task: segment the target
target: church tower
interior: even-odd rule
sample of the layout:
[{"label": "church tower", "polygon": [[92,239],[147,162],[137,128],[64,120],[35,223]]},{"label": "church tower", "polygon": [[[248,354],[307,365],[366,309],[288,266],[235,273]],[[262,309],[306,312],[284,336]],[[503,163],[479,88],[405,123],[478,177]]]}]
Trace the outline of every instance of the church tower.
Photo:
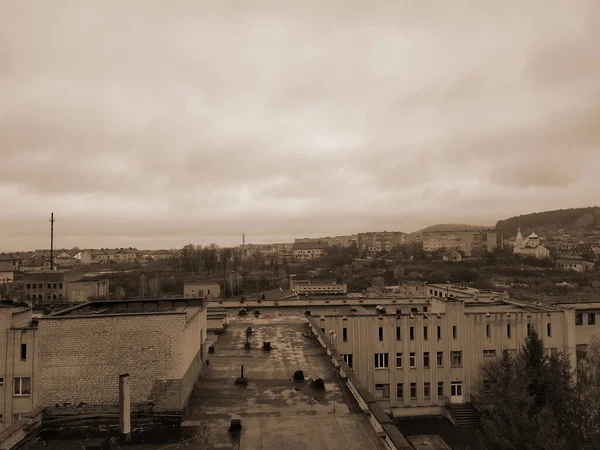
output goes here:
[{"label": "church tower", "polygon": [[521,248],[523,245],[523,238],[519,227],[518,229],[515,243],[515,247],[517,248]]}]

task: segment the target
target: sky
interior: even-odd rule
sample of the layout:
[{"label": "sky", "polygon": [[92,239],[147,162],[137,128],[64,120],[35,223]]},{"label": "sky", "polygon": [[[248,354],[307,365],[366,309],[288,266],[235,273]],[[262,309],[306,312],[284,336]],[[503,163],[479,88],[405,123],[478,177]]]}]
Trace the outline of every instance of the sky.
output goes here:
[{"label": "sky", "polygon": [[0,1],[0,250],[10,251],[49,247],[49,215],[55,212],[55,246],[173,248],[189,243],[237,245],[246,233],[246,242],[261,243],[380,230],[411,232],[435,223],[495,224],[498,220],[530,212],[596,205],[600,196],[600,4],[597,0],[417,1],[393,0],[185,1],[18,1]]}]

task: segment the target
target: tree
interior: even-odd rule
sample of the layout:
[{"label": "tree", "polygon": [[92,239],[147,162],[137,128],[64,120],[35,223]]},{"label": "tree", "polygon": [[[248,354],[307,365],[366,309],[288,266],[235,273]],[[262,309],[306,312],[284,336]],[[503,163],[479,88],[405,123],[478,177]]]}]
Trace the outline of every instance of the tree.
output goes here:
[{"label": "tree", "polygon": [[445,274],[439,271],[432,271],[427,277],[427,282],[430,283],[444,283],[446,282],[446,278]]},{"label": "tree", "polygon": [[582,417],[578,423],[579,427],[577,433],[581,441],[580,448],[587,450],[591,450],[597,448],[597,444],[600,440],[600,339],[595,335],[586,348],[585,356],[578,362],[577,381],[577,407],[573,414],[574,417]]}]

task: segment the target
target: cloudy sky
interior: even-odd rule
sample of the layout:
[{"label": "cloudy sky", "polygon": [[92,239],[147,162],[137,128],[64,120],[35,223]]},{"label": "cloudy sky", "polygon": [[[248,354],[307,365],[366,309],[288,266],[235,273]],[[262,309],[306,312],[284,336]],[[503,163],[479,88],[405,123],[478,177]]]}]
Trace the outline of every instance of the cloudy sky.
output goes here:
[{"label": "cloudy sky", "polygon": [[7,1],[0,1],[0,251],[48,247],[49,214],[56,213],[56,245],[89,247],[134,246],[145,248],[179,247],[187,243],[232,245],[239,243],[244,232],[248,243],[378,230],[412,231],[436,223],[494,224],[497,220],[522,213],[598,204],[600,194],[600,4],[597,0],[421,1],[388,0],[191,1]]}]

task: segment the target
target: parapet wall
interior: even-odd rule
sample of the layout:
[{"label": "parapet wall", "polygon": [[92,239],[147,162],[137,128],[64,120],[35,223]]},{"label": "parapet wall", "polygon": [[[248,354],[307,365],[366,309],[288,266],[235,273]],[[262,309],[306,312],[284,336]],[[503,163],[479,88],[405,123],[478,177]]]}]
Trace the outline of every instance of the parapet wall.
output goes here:
[{"label": "parapet wall", "polygon": [[334,366],[338,371],[341,378],[363,412],[368,418],[371,425],[385,447],[390,450],[402,450],[415,449],[404,436],[403,436],[377,401],[366,388],[362,386],[352,369],[347,365],[332,344],[326,340],[325,336],[319,328],[318,324],[314,323],[314,319],[309,317],[309,327],[329,356]]}]

